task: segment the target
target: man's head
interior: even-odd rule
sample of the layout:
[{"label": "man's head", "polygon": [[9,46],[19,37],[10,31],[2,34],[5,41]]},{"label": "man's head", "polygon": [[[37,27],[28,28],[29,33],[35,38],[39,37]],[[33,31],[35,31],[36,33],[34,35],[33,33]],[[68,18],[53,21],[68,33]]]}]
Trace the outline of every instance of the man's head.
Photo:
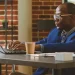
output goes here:
[{"label": "man's head", "polygon": [[71,3],[64,3],[60,5],[56,8],[56,11],[54,17],[55,23],[58,28],[62,29],[69,30],[75,26],[75,4]]}]

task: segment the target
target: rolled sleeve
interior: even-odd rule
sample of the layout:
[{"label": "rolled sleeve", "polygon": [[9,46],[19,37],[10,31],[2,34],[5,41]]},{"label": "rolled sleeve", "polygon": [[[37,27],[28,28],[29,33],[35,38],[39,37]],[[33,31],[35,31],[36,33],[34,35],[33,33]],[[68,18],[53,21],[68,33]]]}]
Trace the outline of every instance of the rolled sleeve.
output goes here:
[{"label": "rolled sleeve", "polygon": [[44,49],[44,46],[41,44],[40,43],[41,51],[42,53]]}]

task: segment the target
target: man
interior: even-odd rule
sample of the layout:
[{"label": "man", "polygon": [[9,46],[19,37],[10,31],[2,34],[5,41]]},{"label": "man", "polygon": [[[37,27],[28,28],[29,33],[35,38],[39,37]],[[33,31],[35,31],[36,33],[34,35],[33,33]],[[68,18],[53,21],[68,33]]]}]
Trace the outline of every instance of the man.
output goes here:
[{"label": "man", "polygon": [[[35,49],[37,50],[41,50],[41,52],[46,52],[44,53],[53,52],[74,52],[75,50],[75,5],[72,3],[64,3],[60,5],[56,8],[56,11],[54,15],[54,17],[56,28],[55,28],[49,33],[48,37],[44,38],[44,39],[37,42],[36,43]],[[62,69],[62,75],[75,75],[75,68],[70,68],[72,69],[66,68],[68,69]],[[38,68],[34,74],[32,75],[43,75],[50,69],[46,68]],[[20,43],[21,42],[14,42],[12,45],[12,42],[9,46],[9,48],[12,48]],[[25,45],[23,44],[18,47],[16,48],[23,49],[21,48],[25,49]]]}]

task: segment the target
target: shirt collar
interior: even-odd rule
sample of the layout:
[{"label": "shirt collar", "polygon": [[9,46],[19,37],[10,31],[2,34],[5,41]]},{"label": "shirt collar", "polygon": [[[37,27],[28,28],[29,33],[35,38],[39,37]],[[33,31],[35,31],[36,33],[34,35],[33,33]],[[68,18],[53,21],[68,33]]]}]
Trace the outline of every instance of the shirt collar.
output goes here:
[{"label": "shirt collar", "polygon": [[63,36],[63,34],[67,36],[74,32],[75,31],[75,27],[73,27],[70,31],[66,32],[65,30],[62,30],[61,36]]}]

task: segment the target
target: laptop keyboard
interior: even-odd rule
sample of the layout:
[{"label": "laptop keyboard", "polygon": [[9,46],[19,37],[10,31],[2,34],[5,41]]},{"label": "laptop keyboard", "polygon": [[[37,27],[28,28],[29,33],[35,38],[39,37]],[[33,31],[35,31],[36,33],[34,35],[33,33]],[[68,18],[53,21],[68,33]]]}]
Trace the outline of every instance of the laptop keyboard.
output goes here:
[{"label": "laptop keyboard", "polygon": [[26,54],[26,51],[24,50],[11,50],[7,49],[6,51],[6,49],[4,50],[6,54]]},{"label": "laptop keyboard", "polygon": [[4,54],[26,54],[26,51],[24,50],[17,50],[5,49],[1,47],[0,48],[0,52]]}]

